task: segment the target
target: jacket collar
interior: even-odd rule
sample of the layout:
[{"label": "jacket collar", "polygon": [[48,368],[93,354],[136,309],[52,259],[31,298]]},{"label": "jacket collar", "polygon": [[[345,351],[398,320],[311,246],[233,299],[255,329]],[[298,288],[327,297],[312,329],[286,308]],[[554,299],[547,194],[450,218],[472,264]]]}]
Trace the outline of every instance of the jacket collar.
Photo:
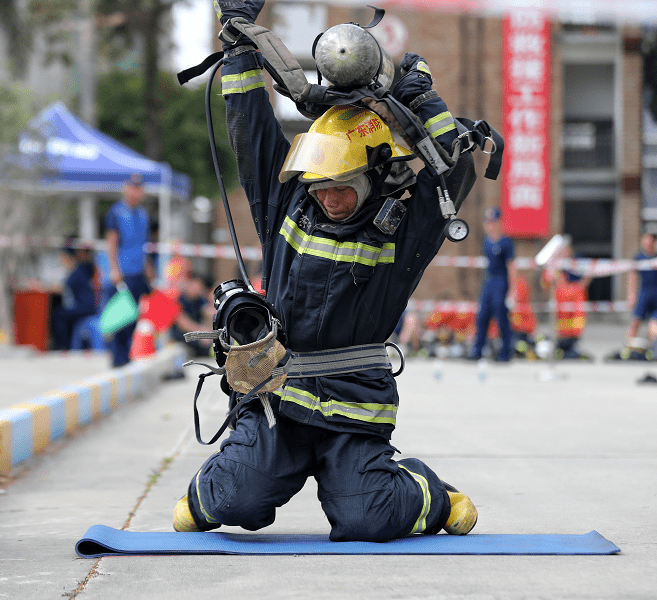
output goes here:
[{"label": "jacket collar", "polygon": [[346,237],[360,231],[368,231],[375,227],[370,227],[383,202],[383,198],[379,198],[375,201],[369,200],[364,204],[356,215],[351,219],[343,223],[331,221],[316,204],[316,202],[308,193],[307,197],[313,207],[314,217],[314,229],[332,234],[339,238]]}]

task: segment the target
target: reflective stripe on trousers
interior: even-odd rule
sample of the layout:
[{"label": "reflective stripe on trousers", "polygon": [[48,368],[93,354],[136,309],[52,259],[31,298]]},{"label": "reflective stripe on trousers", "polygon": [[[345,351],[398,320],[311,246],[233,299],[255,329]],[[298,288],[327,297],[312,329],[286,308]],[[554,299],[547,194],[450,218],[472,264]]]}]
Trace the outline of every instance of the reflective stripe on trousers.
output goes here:
[{"label": "reflective stripe on trousers", "polygon": [[390,404],[345,402],[331,399],[324,401],[307,391],[290,386],[285,386],[281,397],[281,401],[289,401],[314,411],[318,411],[325,417],[330,417],[337,414],[361,421],[372,423],[380,423],[395,424],[396,418],[397,406]]}]

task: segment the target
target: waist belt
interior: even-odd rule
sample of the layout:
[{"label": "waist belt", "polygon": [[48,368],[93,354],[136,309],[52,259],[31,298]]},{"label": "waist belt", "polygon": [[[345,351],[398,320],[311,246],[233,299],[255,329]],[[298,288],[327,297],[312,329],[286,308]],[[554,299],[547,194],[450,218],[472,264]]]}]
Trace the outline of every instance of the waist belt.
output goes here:
[{"label": "waist belt", "polygon": [[[397,376],[402,372],[404,365],[403,355],[397,346],[389,341],[384,344],[371,344],[303,353],[294,353],[291,369],[287,372],[287,378],[314,377],[342,374],[370,369],[385,369],[392,370],[392,365],[385,347],[392,346],[398,351],[401,361],[401,368],[392,376]],[[205,377],[217,374],[225,374],[224,367],[216,368],[204,365],[209,368],[208,372],[200,375],[194,399],[194,417],[196,437],[199,444],[208,445],[217,441],[228,425],[230,421],[244,405],[255,397],[259,397],[263,404],[271,428],[276,422],[267,396],[259,393],[273,377],[282,374],[273,370],[271,375],[245,395],[241,397],[229,413],[223,424],[209,442],[204,442],[201,438],[197,402]],[[216,336],[218,332],[214,330],[211,334],[199,332],[192,334],[186,334],[186,339],[211,339],[210,335]],[[291,352],[288,350],[280,364],[281,369],[287,369]],[[189,361],[182,366],[193,364],[202,364]]]},{"label": "waist belt", "polygon": [[321,351],[305,352],[293,352],[294,358],[287,378],[315,377],[335,375],[371,369],[383,369],[392,370],[392,365],[385,344],[368,344]]}]

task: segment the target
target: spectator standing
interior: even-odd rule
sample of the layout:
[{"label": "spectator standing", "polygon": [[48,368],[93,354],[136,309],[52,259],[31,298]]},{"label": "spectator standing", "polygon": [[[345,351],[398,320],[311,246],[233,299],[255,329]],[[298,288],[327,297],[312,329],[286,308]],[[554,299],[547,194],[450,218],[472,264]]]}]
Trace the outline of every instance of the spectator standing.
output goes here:
[{"label": "spectator standing", "polygon": [[[653,344],[657,338],[657,268],[646,270],[636,270],[628,273],[627,298],[627,306],[633,306],[633,315],[626,336],[626,342],[629,346],[632,339],[637,337],[640,325],[643,321],[648,320],[648,339]],[[657,254],[654,235],[650,233],[643,233],[640,242],[640,250],[634,257],[635,262],[657,258]]]},{"label": "spectator standing", "polygon": [[[112,293],[116,292],[117,286],[125,284],[137,303],[141,296],[149,292],[148,280],[152,278],[152,270],[147,262],[144,246],[149,236],[149,220],[146,210],[140,205],[144,197],[143,176],[139,173],[133,173],[125,183],[123,189],[123,197],[110,208],[106,218],[106,237],[110,267],[110,279],[113,286]],[[128,363],[131,344],[136,322],[122,329],[115,334],[110,344],[113,359],[112,366],[119,367]]]},{"label": "spectator standing", "polygon": [[498,208],[486,209],[484,216],[484,224],[485,236],[483,247],[484,254],[488,260],[487,270],[480,296],[475,345],[469,358],[477,360],[482,357],[483,349],[486,343],[489,325],[492,318],[497,319],[502,341],[501,351],[495,359],[505,362],[511,360],[512,354],[512,336],[506,302],[506,298],[510,291],[511,298],[515,293],[516,270],[513,260],[515,256],[514,244],[510,238],[502,235],[501,214]]}]

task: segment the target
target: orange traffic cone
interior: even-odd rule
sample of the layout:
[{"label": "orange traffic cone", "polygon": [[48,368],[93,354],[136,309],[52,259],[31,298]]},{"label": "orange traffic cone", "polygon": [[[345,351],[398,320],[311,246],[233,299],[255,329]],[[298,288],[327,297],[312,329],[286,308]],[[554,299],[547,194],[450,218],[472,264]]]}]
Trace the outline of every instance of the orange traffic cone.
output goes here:
[{"label": "orange traffic cone", "polygon": [[130,357],[133,359],[147,358],[155,355],[155,326],[150,320],[141,318],[137,323],[133,337],[131,346]]}]

